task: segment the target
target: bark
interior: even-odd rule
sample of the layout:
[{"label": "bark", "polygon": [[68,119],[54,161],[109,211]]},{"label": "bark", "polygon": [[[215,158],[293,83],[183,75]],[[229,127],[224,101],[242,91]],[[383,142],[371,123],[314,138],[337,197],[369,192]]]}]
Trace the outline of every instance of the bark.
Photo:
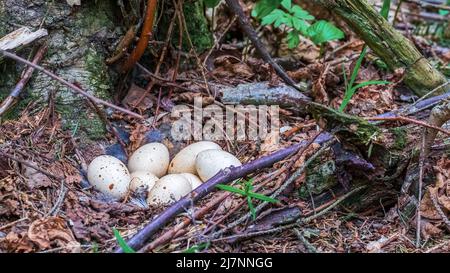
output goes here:
[{"label": "bark", "polygon": [[[49,31],[49,36],[42,40],[49,44],[49,49],[42,63],[48,69],[54,72],[70,82],[75,83],[96,97],[107,100],[111,98],[111,91],[115,83],[115,77],[106,66],[104,61],[114,49],[107,47],[113,45],[119,39],[121,32],[116,26],[114,11],[117,7],[114,1],[105,0],[97,1],[82,1],[82,5],[78,7],[71,7],[64,1],[20,0],[2,0],[0,4],[0,35],[2,36],[22,26],[29,27],[32,31],[43,27]],[[70,90],[41,73],[36,73],[26,89],[28,93],[19,105],[19,109],[14,109],[11,119],[20,112],[20,108],[32,101],[39,101],[37,107],[46,106],[51,93],[56,92],[55,100],[58,112],[62,115],[64,128],[77,133],[77,135],[92,138],[103,137],[105,130],[104,125],[88,107],[83,98],[73,94]],[[8,59],[0,67],[0,100],[7,96],[17,81],[23,67]],[[28,57],[36,43],[18,52],[21,56]]]},{"label": "bark", "polygon": [[[318,3],[343,18],[346,22],[367,44],[392,70],[401,69],[405,69],[405,84],[417,95],[422,96],[445,82],[446,78],[425,59],[415,46],[382,17],[366,0],[314,0]],[[443,87],[433,94],[441,94],[450,89],[447,87]]]}]

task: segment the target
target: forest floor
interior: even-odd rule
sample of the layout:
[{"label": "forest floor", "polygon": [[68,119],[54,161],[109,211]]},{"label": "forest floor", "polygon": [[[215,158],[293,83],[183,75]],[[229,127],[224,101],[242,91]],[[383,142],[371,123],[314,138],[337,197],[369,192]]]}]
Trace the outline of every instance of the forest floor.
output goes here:
[{"label": "forest floor", "polygon": [[[250,217],[233,228],[233,222],[249,213],[248,201],[239,195],[218,191],[209,194],[153,236],[153,240],[191,217],[194,210],[209,208],[203,216],[180,230],[169,241],[152,247],[152,252],[181,252],[185,251],[222,252],[450,252],[450,161],[446,139],[441,134],[437,139],[431,155],[425,162],[426,175],[433,181],[423,188],[424,196],[421,202],[422,231],[420,247],[416,246],[416,218],[405,221],[398,207],[401,186],[394,186],[386,196],[372,201],[369,206],[355,207],[347,185],[352,183],[352,176],[340,175],[336,169],[327,174],[319,173],[318,168],[337,159],[332,149],[326,149],[276,198],[281,201],[260,212],[255,223]],[[63,130],[61,119],[50,99],[47,109],[36,110],[31,102],[16,119],[3,121],[0,127],[0,148],[10,157],[0,157],[0,252],[111,252],[118,246],[112,229],[117,229],[123,238],[129,239],[168,207],[148,207],[145,202],[132,196],[120,202],[109,199],[90,186],[85,175],[86,166],[98,155],[105,154],[125,156],[114,134],[107,133],[104,139],[83,143],[75,132]],[[272,85],[279,85],[283,82],[258,55],[240,30],[236,19],[229,15],[226,6],[222,5],[217,11],[214,35],[219,41],[211,51],[197,55],[191,51],[182,53],[204,64],[201,70],[196,61],[189,63],[183,58],[179,69],[175,65],[178,55],[175,49],[169,46],[170,53],[163,63],[163,72],[158,77],[170,79],[176,69],[177,81],[156,81],[151,93],[133,110],[142,113],[147,119],[141,121],[117,112],[108,117],[111,123],[118,127],[128,154],[147,142],[160,141],[168,147],[172,156],[183,147],[192,142],[178,142],[169,137],[171,124],[175,121],[170,114],[171,106],[183,104],[191,108],[195,97],[202,97],[205,104],[210,103],[218,90],[225,85],[231,87],[246,83],[268,82]],[[308,8],[317,17],[330,19],[345,32],[345,39],[327,43],[322,49],[305,39],[296,49],[289,49],[280,32],[269,27],[259,28],[260,38],[274,58],[283,64],[290,77],[308,87],[307,95],[317,102],[337,109],[341,105],[345,88],[343,73],[350,75],[364,44],[341,20],[322,10]],[[369,52],[355,81],[384,80],[391,82],[387,85],[371,85],[360,88],[347,106],[345,113],[362,117],[371,117],[394,110],[414,102],[417,98],[403,86],[399,74],[385,69],[379,59]],[[312,116],[299,114],[295,108],[280,108],[281,139],[277,143],[270,135],[260,141],[217,141],[222,147],[246,163],[299,142],[313,139],[322,130]],[[448,40],[428,29],[442,25],[447,25],[447,21],[424,20],[420,15],[427,11],[406,3],[397,18],[398,29],[411,39],[424,56],[445,72],[450,59]],[[275,191],[315,154],[320,150],[320,145],[312,144],[305,150],[247,177],[252,178],[256,193],[270,195]],[[407,128],[399,130],[395,145],[404,149],[416,147],[421,139],[421,127],[415,124],[391,122],[379,126],[386,128]],[[297,227],[277,229],[271,221],[278,211],[285,218],[292,210],[312,219]],[[324,178],[333,180],[334,186],[321,193],[302,192],[306,183],[323,182]],[[143,69],[135,68],[135,72],[127,80],[143,86],[150,78]],[[268,234],[252,236],[249,232],[264,230],[265,225],[276,229]],[[128,106],[134,104],[137,96],[129,96]],[[152,66],[144,60],[140,63],[150,71]],[[138,87],[130,87],[127,92],[139,92]],[[373,176],[362,176],[369,184]],[[208,208],[215,200],[219,200],[215,206]],[[250,2],[245,12],[250,13]],[[211,88],[205,88],[205,79]],[[222,235],[213,238],[214,232]]]}]

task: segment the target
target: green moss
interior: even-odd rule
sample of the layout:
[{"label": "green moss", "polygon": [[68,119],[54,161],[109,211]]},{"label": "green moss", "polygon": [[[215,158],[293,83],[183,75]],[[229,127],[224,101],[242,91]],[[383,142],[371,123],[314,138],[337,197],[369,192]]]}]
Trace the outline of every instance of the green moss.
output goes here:
[{"label": "green moss", "polygon": [[80,112],[80,111],[75,112],[72,105],[58,105],[57,108],[58,112],[62,115],[63,119],[63,129],[70,131],[74,135],[78,136],[85,140],[92,139],[90,140],[100,139],[105,137],[106,129],[104,124],[96,114],[89,113],[85,111]]},{"label": "green moss", "polygon": [[401,150],[405,148],[407,143],[407,132],[405,128],[401,127],[397,127],[397,128],[390,129],[394,136],[395,136],[394,147],[396,149]]},{"label": "green moss", "polygon": [[107,100],[111,97],[110,91],[111,87],[110,85],[111,81],[110,77],[108,73],[108,68],[104,61],[104,56],[99,54],[95,51],[91,49],[88,49],[85,59],[86,69],[89,73],[89,86],[94,93],[96,97]]},{"label": "green moss", "polygon": [[[193,45],[194,45],[196,52],[200,53],[212,47],[214,42],[213,35],[209,28],[209,24],[204,14],[203,1],[185,1],[183,5],[183,10],[186,21],[186,27]],[[174,19],[173,8],[168,8],[162,11],[164,13],[161,20],[157,26],[157,39],[164,40],[167,34],[168,27],[171,23],[172,19]],[[175,17],[175,25],[171,41],[174,46],[177,47],[179,42],[179,31],[178,22]],[[182,46],[184,51],[189,51],[191,47],[186,34],[185,30],[183,30],[183,41]]]},{"label": "green moss", "polygon": [[208,23],[204,15],[203,2],[201,1],[196,1],[194,2],[185,2],[183,8],[186,20],[186,23],[189,34],[197,52],[202,52],[212,47],[213,43],[213,39],[212,34],[209,28]]},{"label": "green moss", "polygon": [[355,116],[349,115],[344,113],[317,103],[309,103],[307,107],[317,121],[324,121],[326,130],[331,132],[335,132],[335,134],[350,143],[357,146],[365,145],[366,146],[370,144],[375,140],[378,140],[381,136],[379,128],[365,120]]},{"label": "green moss", "polygon": [[306,174],[306,178],[305,182],[299,190],[299,196],[304,199],[310,199],[310,194],[320,194],[325,190],[330,188],[337,184],[337,181],[334,174],[336,170],[335,162],[331,160],[326,162],[322,164],[319,159],[311,165],[314,166],[307,169]]}]

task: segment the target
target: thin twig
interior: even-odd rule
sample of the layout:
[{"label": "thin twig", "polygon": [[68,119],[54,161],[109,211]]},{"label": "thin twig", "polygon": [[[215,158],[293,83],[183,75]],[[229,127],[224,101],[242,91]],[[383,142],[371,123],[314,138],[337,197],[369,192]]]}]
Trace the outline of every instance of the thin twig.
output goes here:
[{"label": "thin twig", "polygon": [[47,75],[53,79],[63,84],[68,87],[76,93],[80,94],[88,98],[97,104],[100,104],[111,108],[121,112],[139,119],[144,119],[143,116],[108,102],[98,98],[92,95],[73,84],[42,67],[38,65],[24,59],[8,51],[0,50],[0,53],[7,57],[24,64],[29,66]]},{"label": "thin twig", "polygon": [[372,121],[395,121],[411,123],[419,125],[423,127],[430,128],[441,132],[445,134],[450,136],[450,131],[448,131],[444,129],[443,128],[428,124],[422,121],[406,117],[401,116],[398,116],[394,117],[365,117],[364,119]]},{"label": "thin twig", "polygon": [[418,190],[418,194],[417,201],[418,199],[417,209],[416,240],[416,247],[418,248],[420,247],[421,235],[421,203],[422,195],[423,179],[425,155],[425,145],[426,139],[425,134],[426,136],[426,131],[425,129],[422,135],[420,148],[419,163],[419,177]]},{"label": "thin twig", "polygon": [[[15,86],[8,97],[4,100],[0,106],[0,118],[4,114],[18,101],[20,94],[29,81],[35,69],[35,68],[28,66],[23,72],[19,81]],[[33,64],[37,64],[41,61],[45,54],[47,50],[47,45],[44,44],[39,48],[32,61]]]}]

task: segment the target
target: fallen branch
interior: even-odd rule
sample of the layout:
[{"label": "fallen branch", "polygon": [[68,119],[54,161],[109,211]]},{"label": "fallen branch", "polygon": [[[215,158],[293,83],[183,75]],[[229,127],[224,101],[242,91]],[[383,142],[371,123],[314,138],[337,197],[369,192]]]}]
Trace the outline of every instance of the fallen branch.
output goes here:
[{"label": "fallen branch", "polygon": [[[30,79],[35,69],[35,68],[31,67],[27,67],[23,72],[19,81],[15,86],[8,97],[1,103],[0,108],[0,117],[3,115],[18,101],[20,94]],[[41,61],[47,50],[47,46],[45,44],[39,48],[31,63],[37,64]]]},{"label": "fallen branch", "polygon": [[53,79],[63,84],[68,87],[76,93],[80,94],[86,97],[95,103],[103,105],[139,119],[143,119],[143,116],[108,102],[98,98],[92,95],[73,84],[65,80],[53,73],[38,65],[24,59],[8,51],[0,50],[0,53],[7,57],[31,67],[47,75]]},{"label": "fallen branch", "polygon": [[[216,189],[216,185],[229,183],[239,178],[243,177],[256,171],[271,166],[275,163],[291,155],[307,145],[307,141],[302,142],[250,162],[241,166],[228,168],[221,171],[192,192],[191,194],[183,198],[164,211],[164,212],[146,226],[127,242],[129,246],[134,249],[138,249],[142,248],[147,240],[178,214],[190,207],[191,203],[199,200],[211,192]],[[331,136],[326,134],[322,134],[316,138],[316,143],[321,144],[329,140]],[[121,254],[122,250],[120,248],[115,251]]]}]

